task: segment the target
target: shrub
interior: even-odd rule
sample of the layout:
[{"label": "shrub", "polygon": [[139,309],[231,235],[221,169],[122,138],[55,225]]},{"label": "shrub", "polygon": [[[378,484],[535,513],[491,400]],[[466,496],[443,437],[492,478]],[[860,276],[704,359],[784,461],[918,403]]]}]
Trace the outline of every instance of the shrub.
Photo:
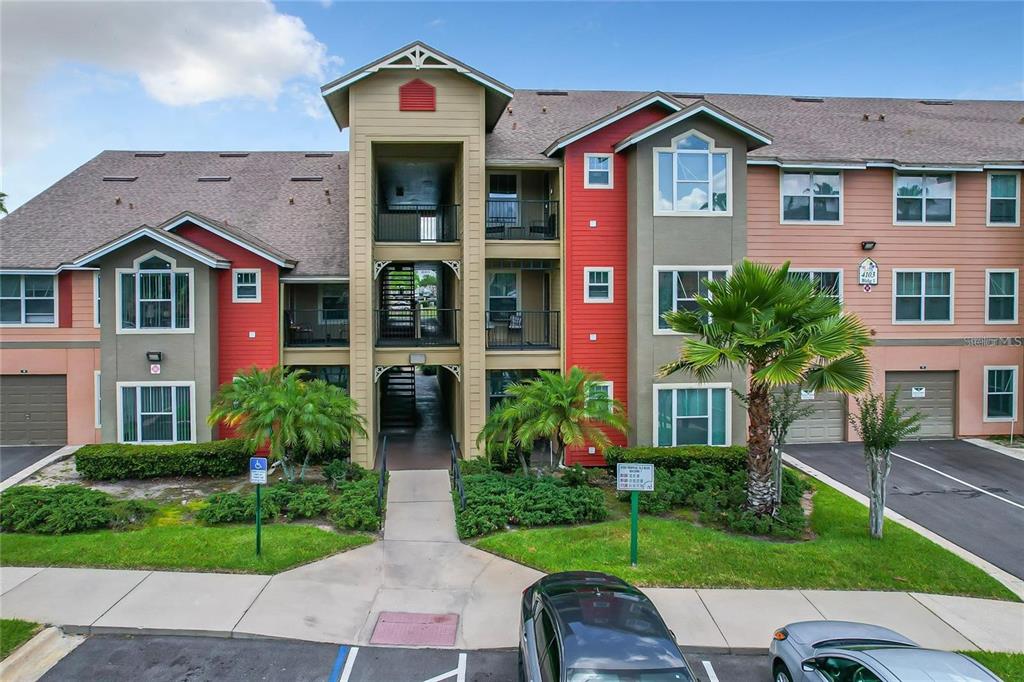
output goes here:
[{"label": "shrub", "polygon": [[605,450],[604,456],[609,465],[613,466],[620,462],[637,462],[654,464],[656,472],[660,469],[665,470],[684,469],[698,463],[715,464],[729,471],[745,470],[747,451],[745,446],[713,446],[693,445],[691,446],[665,447],[629,447],[613,446]]},{"label": "shrub", "polygon": [[460,469],[463,476],[491,473],[495,470],[494,464],[486,457],[478,457],[459,461]]},{"label": "shrub", "polygon": [[345,484],[329,507],[328,515],[333,524],[339,529],[374,531],[378,530],[380,526],[380,516],[377,511],[377,488],[379,476],[378,472],[369,472],[362,479]]},{"label": "shrub", "polygon": [[364,477],[366,470],[348,460],[334,459],[324,467],[323,474],[332,487],[337,488],[345,482],[354,481],[358,481]]},{"label": "shrub", "polygon": [[331,503],[331,496],[325,486],[315,485],[303,487],[292,499],[287,507],[286,514],[289,519],[302,518],[314,518],[320,516],[327,510]]},{"label": "shrub", "polygon": [[249,512],[246,498],[242,494],[228,492],[211,494],[196,514],[196,518],[204,523],[210,524],[229,523],[235,523],[254,518],[251,512]]},{"label": "shrub", "polygon": [[57,535],[109,527],[119,528],[140,523],[154,511],[155,505],[139,501],[120,501],[105,493],[78,485],[61,485],[51,488],[36,486],[16,486],[0,495],[0,530],[8,532],[22,532]]},{"label": "shrub", "polygon": [[109,507],[110,516],[109,527],[116,530],[123,530],[141,525],[156,512],[158,505],[151,501],[145,500],[131,499],[114,501]]},{"label": "shrub", "polygon": [[571,467],[564,470],[561,479],[567,486],[582,486],[588,484],[588,472],[578,462]]},{"label": "shrub", "polygon": [[82,446],[75,454],[75,465],[79,474],[88,480],[107,480],[144,479],[171,476],[222,477],[238,475],[247,471],[249,454],[241,440],[233,439],[198,443],[186,443],[170,445],[145,445],[108,443]]}]

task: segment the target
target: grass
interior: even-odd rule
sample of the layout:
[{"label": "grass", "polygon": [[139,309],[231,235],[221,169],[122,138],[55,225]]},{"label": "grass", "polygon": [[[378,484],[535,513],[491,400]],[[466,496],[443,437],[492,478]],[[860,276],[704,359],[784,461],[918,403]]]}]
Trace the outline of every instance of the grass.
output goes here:
[{"label": "grass", "polygon": [[811,525],[817,537],[813,541],[778,542],[731,534],[676,518],[643,516],[640,523],[638,568],[629,566],[629,520],[620,519],[589,525],[511,531],[480,538],[478,547],[546,572],[573,570],[595,570],[615,574],[641,586],[761,588],[800,588],[915,591],[991,598],[1018,601],[1017,597],[994,578],[910,530],[887,520],[882,542],[868,537],[868,509],[827,486],[812,482],[816,489]]},{"label": "grass", "polygon": [[183,570],[273,574],[330,555],[372,542],[372,536],[360,533],[335,533],[304,524],[264,524],[262,534],[262,557],[256,557],[254,525],[234,526],[161,525],[158,519],[156,524],[137,530],[119,531],[106,530],[58,536],[3,533],[0,537],[0,566],[46,566]]},{"label": "grass", "polygon": [[978,651],[963,651],[962,653],[976,660],[1007,682],[1024,680],[1024,653],[1009,653]]},{"label": "grass", "polygon": [[43,627],[36,623],[14,619],[0,619],[0,660],[7,658],[13,651],[33,637]]}]

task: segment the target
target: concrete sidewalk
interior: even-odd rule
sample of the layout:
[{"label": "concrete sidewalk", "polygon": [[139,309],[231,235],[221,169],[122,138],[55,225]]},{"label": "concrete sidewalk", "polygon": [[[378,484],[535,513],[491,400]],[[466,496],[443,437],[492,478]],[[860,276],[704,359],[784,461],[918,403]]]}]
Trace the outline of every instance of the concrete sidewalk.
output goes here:
[{"label": "concrete sidewalk", "polygon": [[[48,568],[0,568],[0,610],[5,618],[14,617],[63,626],[71,632],[94,632],[202,634],[227,637],[270,637],[367,645],[380,612],[457,613],[461,617],[455,647],[462,649],[517,647],[518,611],[522,590],[543,574],[458,542],[446,470],[392,472],[384,540],[274,576],[148,571]],[[844,592],[809,590],[747,590],[646,588],[684,648],[738,652],[766,649],[775,628],[798,619],[860,620],[892,627],[927,647],[1024,652],[1024,604],[979,599],[896,592]]]}]

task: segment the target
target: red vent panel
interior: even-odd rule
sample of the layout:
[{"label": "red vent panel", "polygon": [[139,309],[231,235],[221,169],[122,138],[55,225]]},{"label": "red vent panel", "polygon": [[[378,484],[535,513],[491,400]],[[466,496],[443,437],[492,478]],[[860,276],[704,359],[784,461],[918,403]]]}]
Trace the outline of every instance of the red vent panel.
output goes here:
[{"label": "red vent panel", "polygon": [[432,85],[420,79],[414,79],[399,87],[399,105],[400,111],[436,111],[436,90]]}]

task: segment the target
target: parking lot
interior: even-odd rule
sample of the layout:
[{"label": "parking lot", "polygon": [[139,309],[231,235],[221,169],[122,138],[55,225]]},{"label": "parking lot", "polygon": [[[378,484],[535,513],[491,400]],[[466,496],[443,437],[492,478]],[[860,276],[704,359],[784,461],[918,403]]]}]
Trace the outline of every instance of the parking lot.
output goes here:
[{"label": "parking lot", "polygon": [[61,448],[61,445],[6,445],[0,447],[0,480],[5,480],[29,466]]},{"label": "parking lot", "polygon": [[[263,681],[386,682],[509,682],[517,680],[517,652],[508,650],[469,651],[375,647],[352,647],[318,643],[277,640],[256,640],[174,636],[128,636],[101,635],[90,637],[42,677],[43,682],[98,680],[144,680],[154,682],[259,680]],[[685,655],[698,681],[704,682],[739,682],[770,679],[766,656],[759,655],[707,654],[698,652]]]},{"label": "parking lot", "polygon": [[[894,449],[888,491],[887,506],[893,510],[1014,575],[1024,579],[1024,544],[1018,540],[1024,536],[1024,461],[962,441],[943,440],[902,443]],[[836,443],[786,446],[786,453],[861,493],[867,494],[867,476],[860,443]]]}]

